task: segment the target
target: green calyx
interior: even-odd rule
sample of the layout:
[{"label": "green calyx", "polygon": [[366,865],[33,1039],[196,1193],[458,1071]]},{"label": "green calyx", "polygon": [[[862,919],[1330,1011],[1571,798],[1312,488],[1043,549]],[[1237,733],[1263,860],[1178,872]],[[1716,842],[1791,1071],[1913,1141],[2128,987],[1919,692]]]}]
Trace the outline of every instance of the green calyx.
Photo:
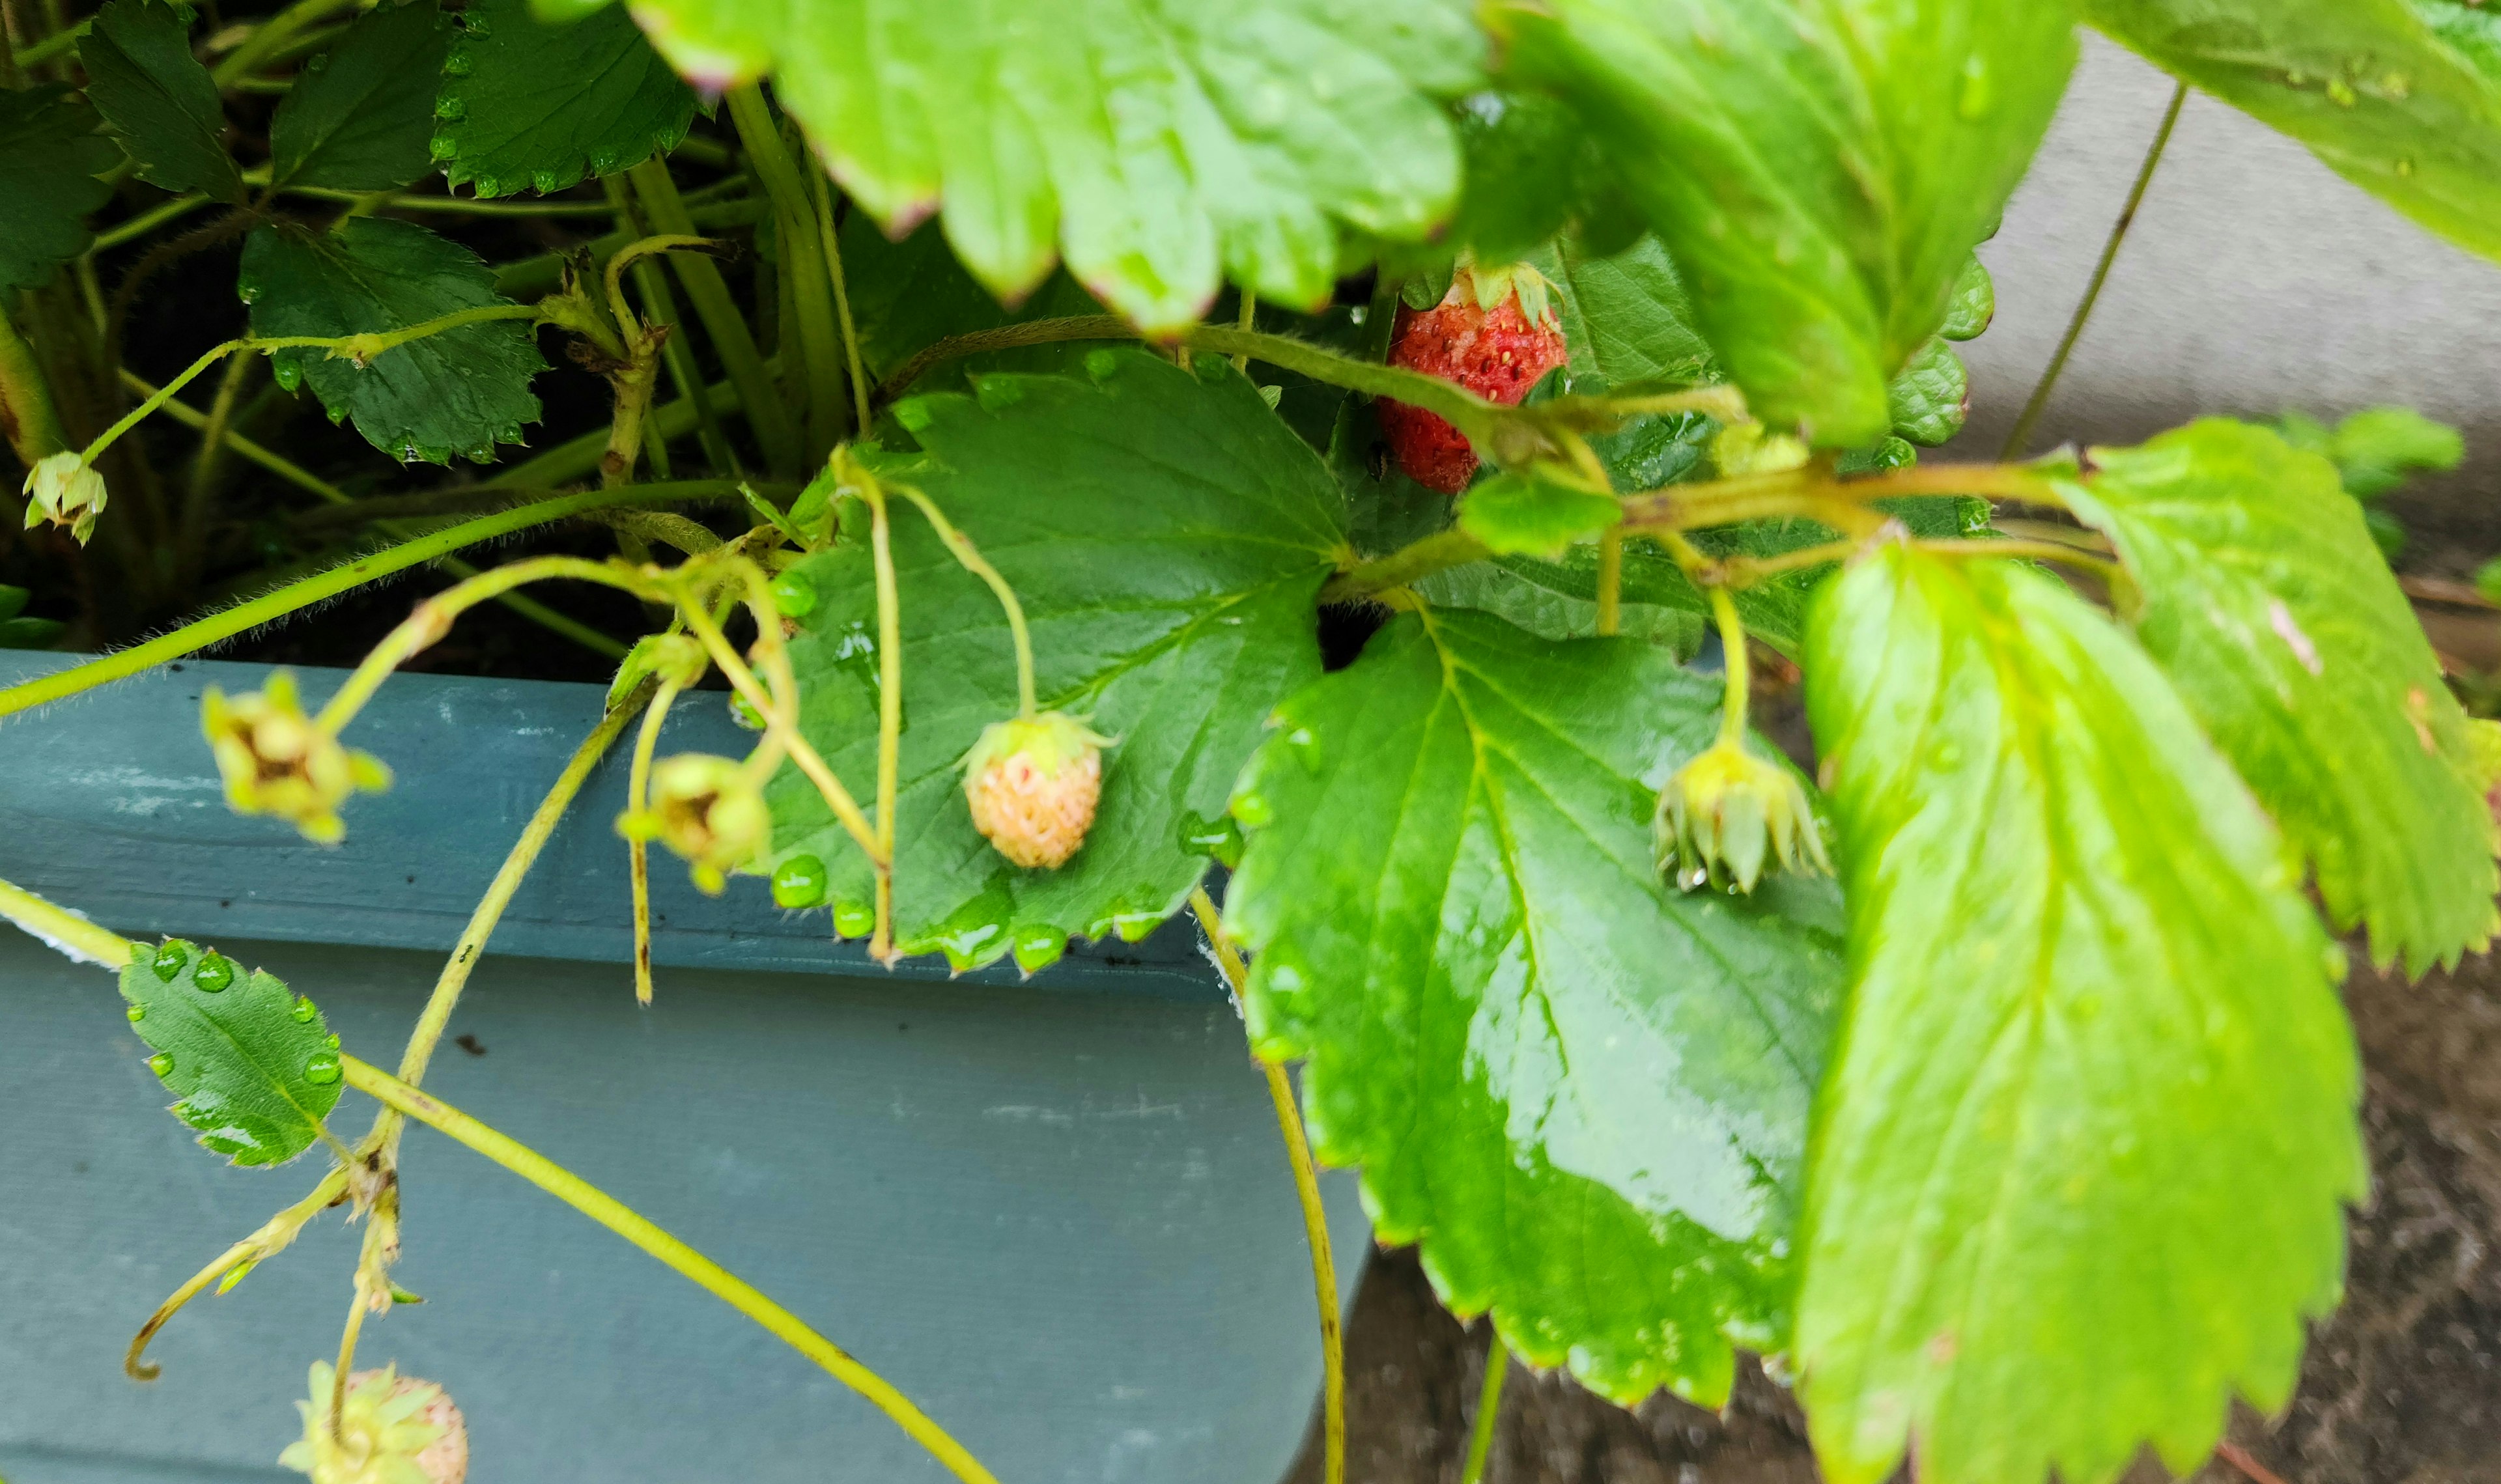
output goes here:
[{"label": "green calyx", "polygon": [[1116,740],[1096,734],[1081,720],[1054,710],[989,724],[964,757],[963,765],[967,778],[976,778],[997,764],[1021,754],[1044,775],[1056,775],[1088,753],[1114,745]]},{"label": "green calyx", "polygon": [[1752,754],[1739,742],[1725,739],[1686,763],[1662,789],[1653,824],[1659,866],[1689,891],[1710,882],[1730,882],[1750,893],[1768,869],[1805,874],[1828,874],[1832,870],[1802,783],[1790,771]]}]

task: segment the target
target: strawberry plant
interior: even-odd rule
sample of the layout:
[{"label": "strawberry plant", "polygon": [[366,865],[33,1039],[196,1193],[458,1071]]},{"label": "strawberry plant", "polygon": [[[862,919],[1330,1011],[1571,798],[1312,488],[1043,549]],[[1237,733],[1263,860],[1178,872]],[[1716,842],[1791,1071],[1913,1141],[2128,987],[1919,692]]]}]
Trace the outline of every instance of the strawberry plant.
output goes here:
[{"label": "strawberry plant", "polygon": [[[343,680],[206,697],[203,739],[235,811],[356,850],[358,795],[391,786],[392,739],[355,725],[377,688],[493,606],[613,677],[605,715],[528,822],[389,1072],[342,1046],[312,999],[204,945],[130,940],[3,882],[0,913],[113,972],[176,1113],[235,1165],[320,1164],[309,1193],[208,1261],[140,1330],[128,1365],[193,1296],[239,1282],[335,1204],[364,1231],[343,1332],[283,1461],[323,1482],[458,1479],[470,1442],[443,1389],[354,1359],[398,1299],[400,1137],[418,1120],[563,1199],[791,1342],[972,1481],[990,1472],[874,1370],[663,1230],[420,1085],[498,918],[594,766],[617,752],[640,933],[655,843],[708,892],[760,892],[867,953],[1045,972],[1076,939],[1138,939],[1188,908],[1233,987],[1301,1180],[1321,1303],[1327,1477],[1344,1468],[1334,1290],[1313,1163],[1357,1169],[1379,1238],[1416,1245],[1446,1304],[1615,1402],[1725,1400],[1742,1351],[1796,1386],[1827,1478],[2103,1484],[2145,1448],[2175,1471],[2208,1456],[2233,1401],[2284,1405],[2309,1324],[2338,1302],[2346,1208],[2368,1195],[2337,935],[2412,973],[2484,948],[2494,931],[2496,730],[2462,709],[2388,570],[2380,492],[2459,456],[2454,435],[2406,413],[2191,423],[2136,446],[1945,463],[1994,288],[1976,257],[2055,110],[2087,24],[2280,128],[2433,232],[2501,257],[2501,30],[2455,0],[1244,0],[1232,5],[894,7],[747,0],[295,0],[266,15],[114,0],[85,16],[13,7],[0,104],[0,423],[24,469],[25,533],[1,548],[0,644],[106,650],[0,691],[6,716],[351,600],[297,629],[360,661]],[[725,701],[756,736],[747,756],[658,755],[664,716]],[[1755,724],[1779,675],[1801,677],[1813,757],[1792,758]],[[433,565],[439,588],[377,633],[376,584]],[[380,1105],[363,1135],[333,1128],[347,1088]]]}]

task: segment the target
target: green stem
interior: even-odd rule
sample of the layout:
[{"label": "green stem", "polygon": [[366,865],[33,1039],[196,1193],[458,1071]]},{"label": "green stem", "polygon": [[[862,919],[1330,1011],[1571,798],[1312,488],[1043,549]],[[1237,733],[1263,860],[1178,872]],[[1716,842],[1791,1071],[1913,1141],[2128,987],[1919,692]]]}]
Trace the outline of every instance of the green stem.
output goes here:
[{"label": "green stem", "polygon": [[[664,274],[657,263],[637,260],[630,267],[647,321],[656,328],[662,326],[661,356],[676,394],[697,412],[699,442],[712,468],[718,472],[735,476],[741,469],[702,390],[702,381],[689,346],[680,326],[681,317]],[[611,176],[601,181],[621,233],[633,241],[646,240],[630,192],[622,177]],[[651,430],[655,449],[667,446],[654,420]]]},{"label": "green stem", "polygon": [[353,8],[356,0],[296,0],[295,4],[267,20],[212,71],[211,77],[222,90],[283,49],[298,34],[340,12]]},{"label": "green stem", "polygon": [[[807,465],[798,429],[790,419],[746,322],[715,263],[704,253],[670,253],[668,261],[685,289],[769,466],[782,476],[795,475]],[[692,235],[696,227],[663,162],[655,159],[634,167],[628,174],[645,215],[655,230],[676,235]]]},{"label": "green stem", "polygon": [[29,342],[18,334],[5,306],[0,306],[0,418],[6,419],[14,451],[29,469],[43,458],[69,446],[49,379]]},{"label": "green stem", "polygon": [[15,53],[15,61],[18,67],[29,70],[49,63],[54,58],[68,53],[91,29],[91,21],[83,20],[76,25],[55,33]]},{"label": "green stem", "polygon": [[2051,358],[2019,413],[2002,448],[2000,459],[2012,459],[2021,452],[2043,413],[2098,298],[2177,124],[2189,85],[2184,81],[2175,86],[2156,133],[2144,157],[2121,211],[2109,233],[2088,283],[2071,316]]},{"label": "green stem", "polygon": [[1459,1484],[1483,1484],[1496,1435],[1500,1403],[1509,1364],[1509,1352],[1498,1332],[1494,1330],[1490,1335],[1469,1449]]},{"label": "green stem", "polygon": [[1032,645],[1026,619],[1016,593],[999,573],[947,518],[925,493],[909,484],[895,484],[895,490],[914,503],[936,529],[942,541],[962,566],[988,585],[1003,609],[1011,633],[1017,672],[1020,716],[1031,718],[1038,710]]},{"label": "green stem", "polygon": [[1604,531],[1600,539],[1596,600],[1596,633],[1601,637],[1616,636],[1619,631],[1623,534],[1619,527]]},{"label": "green stem", "polygon": [[1492,554],[1481,541],[1455,528],[1430,535],[1386,555],[1363,563],[1328,580],[1317,597],[1322,604],[1351,602],[1408,584],[1433,573],[1484,559]]},{"label": "green stem", "polygon": [[[1255,330],[1257,296],[1251,289],[1245,287],[1240,290],[1236,329],[1248,332]],[[1238,352],[1231,358],[1235,371],[1247,373],[1249,358],[1247,352]]]},{"label": "green stem", "polygon": [[854,437],[866,439],[871,427],[870,388],[867,381],[850,305],[827,179],[821,169],[809,172],[823,254],[831,279],[848,373],[853,396]]},{"label": "green stem", "polygon": [[892,961],[892,863],[894,849],[896,798],[899,790],[899,747],[903,681],[898,591],[890,545],[890,519],[880,482],[873,476],[861,478],[859,486],[871,510],[871,545],[879,620],[880,676],[880,714],[877,810],[877,836],[884,864],[876,874],[876,922],[870,947],[871,957],[881,962]]},{"label": "green stem", "polygon": [[817,244],[818,220],[801,173],[791,159],[758,84],[751,82],[729,90],[727,104],[751,168],[775,208],[784,270],[793,297],[806,380],[810,457],[828,451],[841,438],[845,415],[840,338],[830,295],[831,280]]},{"label": "green stem", "polygon": [[211,197],[195,192],[175,198],[97,234],[89,249],[90,254],[101,253],[151,231],[211,202]]},{"label": "green stem", "polygon": [[[571,495],[494,512],[356,559],[206,616],[144,643],[0,690],[1,717],[150,669],[389,575],[434,561],[465,547],[598,510],[673,503],[689,497],[685,485],[644,485]],[[698,488],[710,494],[716,481],[701,481]]]},{"label": "green stem", "polygon": [[176,554],[181,590],[191,591],[198,581],[204,559],[207,530],[217,478],[225,451],[224,436],[234,416],[234,408],[257,362],[250,356],[230,360],[213,402],[192,465],[179,515]]},{"label": "green stem", "polygon": [[260,1228],[229,1247],[168,1297],[140,1328],[125,1352],[124,1371],[130,1379],[144,1382],[158,1378],[162,1369],[143,1359],[152,1338],[193,1299],[239,1268],[249,1269],[290,1244],[303,1226],[321,1211],[338,1203],[346,1194],[348,1179],[345,1170],[334,1167],[305,1198],[275,1215]]},{"label": "green stem", "polygon": [[[1344,1349],[1333,1252],[1314,1162],[1289,1078],[1279,1063],[1260,1061],[1292,1172],[1311,1255],[1323,1355],[1323,1484],[1343,1484],[1345,1457]],[[1191,907],[1216,953],[1221,970],[1238,1002],[1246,993],[1247,973],[1240,953],[1224,929],[1217,907],[1203,887],[1196,887],[1189,898]]]},{"label": "green stem", "polygon": [[[780,694],[762,684],[700,604],[681,604],[686,621],[734,688],[766,719],[768,741],[780,745],[817,788],[829,808],[882,877],[888,875],[888,859],[876,830],[851,794],[796,726],[795,679],[788,673],[786,654],[777,652],[767,655],[779,672],[775,677]],[[763,621],[779,624],[767,602]]]},{"label": "green stem", "polygon": [[97,964],[117,973],[140,951],[140,945],[16,885],[0,879],[0,917],[5,917],[67,956]]},{"label": "green stem", "polygon": [[880,407],[892,403],[930,368],[952,359],[992,350],[1083,340],[1137,341],[1137,331],[1125,318],[1107,314],[1035,320],[943,339],[914,354],[879,384],[873,402]]},{"label": "green stem", "polygon": [[1711,585],[1707,590],[1723,649],[1724,698],[1718,741],[1723,745],[1742,745],[1751,699],[1751,664],[1745,629],[1730,593],[1723,585]]},{"label": "green stem", "polygon": [[721,1300],[827,1370],[882,1411],[965,1484],[997,1484],[995,1477],[956,1441],[887,1382],[759,1292],[692,1247],[559,1165],[498,1131],[355,1058],[340,1058],[346,1083],[484,1156],[576,1208]]},{"label": "green stem", "polygon": [[[648,839],[640,833],[628,835],[637,1004],[651,1005],[654,991],[650,956]],[[682,687],[673,679],[661,679],[645,713],[629,767],[627,809],[640,813],[648,808],[648,783],[659,733]]]}]

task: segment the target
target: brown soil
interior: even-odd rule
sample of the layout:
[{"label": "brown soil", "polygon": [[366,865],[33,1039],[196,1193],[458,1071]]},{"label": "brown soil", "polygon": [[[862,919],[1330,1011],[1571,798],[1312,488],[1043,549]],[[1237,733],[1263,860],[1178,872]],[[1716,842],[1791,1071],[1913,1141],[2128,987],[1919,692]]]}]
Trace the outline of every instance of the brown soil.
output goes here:
[{"label": "brown soil", "polygon": [[[2368,1072],[2364,1119],[2376,1170],[2374,1204],[2352,1220],[2348,1302],[2314,1336],[2297,1400],[2281,1420],[2238,1414],[2230,1434],[2253,1464],[2291,1484],[2501,1484],[2501,965],[2483,957],[2412,985],[2397,975],[2357,973],[2347,988]],[[1790,1396],[1749,1366],[1727,1412],[1716,1415],[1660,1396],[1630,1413],[1595,1399],[1564,1376],[1510,1372],[1486,1484],[1808,1484],[1817,1477]],[[1377,1255],[1357,1299],[1349,1333],[1349,1480],[1355,1484],[1454,1484],[1462,1469],[1484,1361],[1485,1327],[1465,1330],[1439,1307],[1410,1251]],[[1309,1443],[1286,1484],[1318,1484],[1317,1450]],[[2198,1475],[2205,1484],[2249,1484],[2249,1474],[2218,1461]],[[2149,1484],[2164,1476],[2149,1460],[2128,1484]]]}]

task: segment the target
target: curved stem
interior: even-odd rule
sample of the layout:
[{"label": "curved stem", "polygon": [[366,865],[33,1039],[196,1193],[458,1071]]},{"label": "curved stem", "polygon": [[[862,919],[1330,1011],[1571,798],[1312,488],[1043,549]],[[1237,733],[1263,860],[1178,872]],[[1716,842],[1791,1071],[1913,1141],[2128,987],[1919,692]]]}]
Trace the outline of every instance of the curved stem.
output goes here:
[{"label": "curved stem", "polygon": [[875,867],[883,873],[885,858],[876,830],[851,794],[796,726],[794,696],[787,702],[769,691],[727,641],[718,624],[696,604],[682,605],[689,626],[735,689],[767,719],[768,740],[785,749],[791,760],[817,789],[827,807]]},{"label": "curved stem", "polygon": [[1487,558],[1492,553],[1482,542],[1454,527],[1420,539],[1398,550],[1361,564],[1329,579],[1317,597],[1321,604],[1341,603],[1370,597],[1446,569]]},{"label": "curved stem", "polygon": [[[651,969],[648,840],[639,833],[628,836],[633,918],[636,995],[639,1005],[651,1005],[654,991]],[[638,813],[648,808],[649,779],[659,732],[682,687],[673,679],[662,679],[644,716],[629,768],[627,808]]]},{"label": "curved stem", "polygon": [[1999,456],[2011,460],[2022,450],[2042,414],[2087,321],[2171,137],[2183,108],[2189,85],[2184,81],[2176,85],[2153,139],[2145,155],[2120,213],[2109,233],[2086,288],[2072,313],[2056,348],[2009,433]]},{"label": "curved stem", "polygon": [[[806,464],[799,432],[781,400],[770,369],[758,352],[751,333],[717,266],[707,255],[692,252],[671,254],[667,259],[685,290],[769,467],[785,476],[799,472]],[[626,172],[647,218],[657,232],[693,235],[696,225],[663,160],[652,158]]]},{"label": "curved stem", "polygon": [[916,486],[898,483],[893,488],[917,506],[937,531],[941,539],[960,564],[989,586],[1002,608],[1011,632],[1017,673],[1020,716],[1030,718],[1038,709],[1033,653],[1028,625],[1017,596],[994,567],[981,556],[970,541],[945,517],[933,501]]},{"label": "curved stem", "polygon": [[338,1202],[346,1194],[348,1178],[344,1170],[334,1168],[306,1197],[273,1216],[263,1226],[232,1245],[175,1291],[139,1329],[125,1352],[124,1374],[137,1381],[150,1381],[161,1375],[161,1368],[143,1359],[150,1341],[190,1301],[216,1283],[221,1293],[232,1284],[227,1275],[249,1268],[285,1248],[310,1219]]},{"label": "curved stem", "polygon": [[877,826],[880,854],[875,886],[876,922],[870,947],[871,956],[881,962],[892,961],[892,864],[895,839],[894,824],[899,775],[899,747],[903,678],[897,584],[890,547],[890,520],[881,484],[874,477],[861,479],[859,487],[871,510],[871,544],[879,619],[880,705]]},{"label": "curved stem", "polygon": [[340,1057],[346,1083],[479,1153],[575,1207],[714,1295],[811,1359],[876,1406],[966,1484],[997,1484],[996,1478],[964,1448],[887,1382],[762,1294],[660,1227],[544,1156],[455,1108],[350,1056]]},{"label": "curved stem", "polygon": [[[153,668],[389,575],[437,560],[453,551],[517,532],[603,509],[672,503],[689,498],[685,485],[643,485],[564,496],[487,514],[344,564],[209,615],[144,643],[0,690],[1,717]],[[695,487],[708,496],[715,491],[717,481],[702,481]]]},{"label": "curved stem", "polygon": [[1034,320],[943,339],[915,353],[877,386],[872,405],[883,408],[901,396],[917,379],[934,366],[955,358],[986,351],[1082,340],[1137,341],[1137,330],[1121,316],[1105,314]]},{"label": "curved stem", "polygon": [[1509,1364],[1509,1352],[1498,1332],[1488,1323],[1489,1341],[1469,1449],[1459,1484],[1482,1484],[1496,1435],[1500,1403]]},{"label": "curved stem", "polygon": [[296,35],[338,12],[352,8],[354,0],[297,0],[294,4],[259,24],[250,36],[213,70],[212,77],[220,88],[228,87],[283,49]]},{"label": "curved stem", "polygon": [[[1289,1078],[1280,1064],[1260,1061],[1293,1175],[1311,1255],[1323,1356],[1323,1484],[1343,1484],[1345,1464],[1344,1348],[1333,1253],[1315,1166]],[[1238,1002],[1244,994],[1247,976],[1240,953],[1225,931],[1215,904],[1202,886],[1191,890],[1190,906]]]}]

